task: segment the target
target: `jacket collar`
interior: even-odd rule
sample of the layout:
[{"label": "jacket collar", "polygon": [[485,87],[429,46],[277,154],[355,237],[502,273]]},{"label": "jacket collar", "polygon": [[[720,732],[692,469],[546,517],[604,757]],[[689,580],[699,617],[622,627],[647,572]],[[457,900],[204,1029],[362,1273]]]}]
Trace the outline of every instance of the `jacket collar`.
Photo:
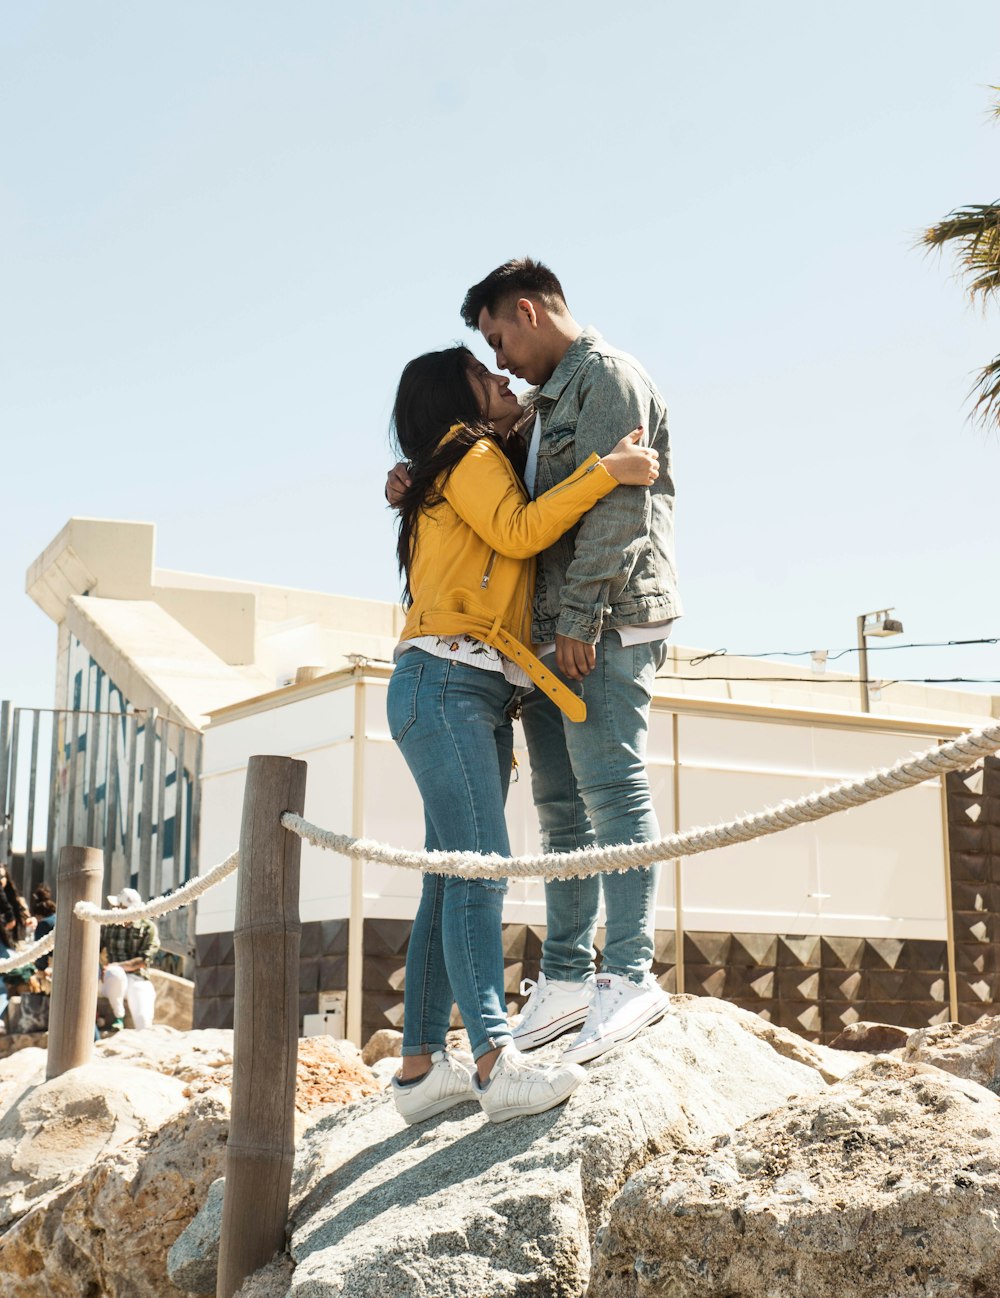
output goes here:
[{"label": "jacket collar", "polygon": [[570,346],[548,380],[536,393],[536,399],[556,401],[590,354],[600,349],[603,340],[594,327],[587,326]]}]

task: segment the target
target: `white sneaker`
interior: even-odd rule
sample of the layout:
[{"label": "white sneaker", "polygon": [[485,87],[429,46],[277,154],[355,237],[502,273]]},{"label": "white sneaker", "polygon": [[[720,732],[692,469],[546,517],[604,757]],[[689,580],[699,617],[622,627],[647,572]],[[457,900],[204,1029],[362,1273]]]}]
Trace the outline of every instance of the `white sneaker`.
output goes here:
[{"label": "white sneaker", "polygon": [[476,1075],[473,1082],[481,1106],[489,1121],[497,1123],[521,1116],[541,1113],[564,1102],[586,1076],[584,1069],[572,1063],[541,1065],[530,1062],[512,1046],[506,1046],[494,1064],[489,1080],[482,1084]]},{"label": "white sneaker", "polygon": [[392,1092],[397,1110],[407,1124],[412,1125],[434,1116],[455,1105],[477,1099],[479,1094],[473,1087],[473,1071],[458,1057],[446,1051],[437,1051],[432,1054],[432,1067],[420,1080],[410,1085],[402,1085],[397,1077],[392,1078]]},{"label": "white sneaker", "polygon": [[635,983],[621,975],[600,973],[596,976],[593,1001],[586,1021],[578,1036],[563,1052],[564,1058],[580,1064],[596,1058],[618,1044],[632,1039],[644,1028],[661,1019],[670,1009],[670,998],[649,974],[642,983]]},{"label": "white sneaker", "polygon": [[593,986],[592,978],[582,983],[547,979],[541,971],[537,983],[527,978],[520,983],[520,993],[529,997],[519,1017],[512,1022],[514,1045],[519,1051],[531,1051],[579,1027],[585,1022],[591,1005]]}]

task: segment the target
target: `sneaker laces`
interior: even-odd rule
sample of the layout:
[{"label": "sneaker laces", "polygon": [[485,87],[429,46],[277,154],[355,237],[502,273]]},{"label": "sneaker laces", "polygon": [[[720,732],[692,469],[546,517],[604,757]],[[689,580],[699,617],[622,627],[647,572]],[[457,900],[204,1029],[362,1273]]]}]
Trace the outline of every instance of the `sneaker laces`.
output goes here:
[{"label": "sneaker laces", "polygon": [[510,1050],[502,1057],[506,1072],[510,1072],[516,1080],[527,1080],[530,1075],[539,1075],[545,1077],[564,1066],[558,1061],[543,1062],[531,1059],[515,1050]]}]

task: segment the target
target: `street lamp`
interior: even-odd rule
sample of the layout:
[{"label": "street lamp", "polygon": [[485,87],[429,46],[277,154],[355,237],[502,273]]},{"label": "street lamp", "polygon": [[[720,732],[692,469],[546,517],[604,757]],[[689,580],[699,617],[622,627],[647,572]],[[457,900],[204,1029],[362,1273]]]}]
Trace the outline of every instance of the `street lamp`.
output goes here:
[{"label": "street lamp", "polygon": [[859,674],[861,711],[870,713],[869,678],[866,637],[887,637],[903,633],[903,626],[901,622],[889,616],[894,610],[890,608],[862,614],[857,619],[858,646],[859,652]]}]

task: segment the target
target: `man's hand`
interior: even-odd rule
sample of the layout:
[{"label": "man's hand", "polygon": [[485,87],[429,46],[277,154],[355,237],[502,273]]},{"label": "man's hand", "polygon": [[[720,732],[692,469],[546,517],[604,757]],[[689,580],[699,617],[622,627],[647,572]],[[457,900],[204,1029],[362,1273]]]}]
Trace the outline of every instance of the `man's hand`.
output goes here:
[{"label": "man's hand", "polygon": [[387,501],[392,508],[398,507],[403,495],[411,484],[406,462],[398,462],[390,471],[387,477],[385,492]]},{"label": "man's hand", "polygon": [[580,680],[594,669],[596,662],[596,650],[594,645],[574,639],[564,635],[556,634],[556,664],[561,673],[570,679]]}]

